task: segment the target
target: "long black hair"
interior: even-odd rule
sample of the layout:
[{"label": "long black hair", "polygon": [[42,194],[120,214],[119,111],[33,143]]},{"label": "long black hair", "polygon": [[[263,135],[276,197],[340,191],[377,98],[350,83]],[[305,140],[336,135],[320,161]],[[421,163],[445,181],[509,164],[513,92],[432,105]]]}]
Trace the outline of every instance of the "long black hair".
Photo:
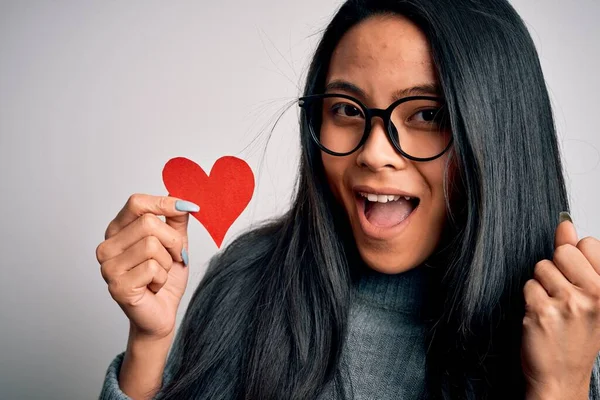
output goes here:
[{"label": "long black hair", "polygon": [[[429,398],[450,399],[522,399],[524,391],[520,357],[521,330],[524,307],[522,290],[537,261],[552,257],[554,232],[559,213],[569,209],[550,101],[535,47],[521,18],[506,0],[349,0],[340,7],[318,43],[308,73],[303,95],[323,93],[331,56],[342,36],[352,27],[371,16],[401,14],[416,23],[428,37],[450,118],[454,141],[451,152],[458,169],[451,185],[446,185],[449,220],[444,248],[430,262],[436,264],[438,296],[432,299],[427,374]],[[335,201],[325,179],[320,153],[311,140],[307,125],[301,120],[301,161],[293,205],[285,215],[243,235],[211,260],[208,270],[191,299],[173,348],[173,378],[163,387],[160,396],[165,399],[315,399],[327,384],[338,383],[337,364],[344,344],[351,291],[358,257],[345,214]],[[453,196],[451,188],[459,188],[460,197]]]}]

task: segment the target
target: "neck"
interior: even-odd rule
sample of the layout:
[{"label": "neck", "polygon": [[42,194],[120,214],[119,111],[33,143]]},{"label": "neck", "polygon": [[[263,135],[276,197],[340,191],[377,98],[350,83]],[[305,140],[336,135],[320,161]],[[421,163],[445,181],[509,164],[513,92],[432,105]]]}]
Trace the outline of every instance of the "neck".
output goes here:
[{"label": "neck", "polygon": [[369,268],[362,268],[355,285],[356,295],[360,298],[376,306],[387,309],[417,316],[423,315],[423,310],[428,291],[428,284],[431,273],[431,269],[423,264],[407,271],[397,274],[387,274],[381,273]]}]

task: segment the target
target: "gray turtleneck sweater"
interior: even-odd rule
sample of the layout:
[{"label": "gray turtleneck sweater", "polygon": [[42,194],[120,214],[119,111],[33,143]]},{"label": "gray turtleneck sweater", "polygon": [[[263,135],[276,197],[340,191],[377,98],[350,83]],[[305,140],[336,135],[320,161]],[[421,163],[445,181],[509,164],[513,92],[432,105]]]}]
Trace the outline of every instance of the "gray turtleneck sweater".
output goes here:
[{"label": "gray turtleneck sweater", "polygon": [[[342,385],[349,398],[358,400],[419,399],[423,398],[425,387],[425,328],[421,312],[423,303],[425,271],[422,267],[397,275],[385,275],[371,270],[362,276],[356,286],[355,294],[350,311],[347,341],[339,365],[342,378]],[[123,400],[130,399],[119,389],[118,376],[124,353],[120,353],[109,366],[100,396],[100,400]],[[333,388],[329,385],[319,399],[328,400],[334,398]],[[169,364],[167,364],[163,384],[170,380]]]}]

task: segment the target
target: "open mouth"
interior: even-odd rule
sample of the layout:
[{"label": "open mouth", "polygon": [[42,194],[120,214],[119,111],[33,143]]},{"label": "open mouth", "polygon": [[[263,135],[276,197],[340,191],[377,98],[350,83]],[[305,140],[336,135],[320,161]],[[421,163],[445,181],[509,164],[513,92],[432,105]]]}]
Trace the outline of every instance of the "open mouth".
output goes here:
[{"label": "open mouth", "polygon": [[398,225],[408,218],[419,205],[421,200],[417,197],[413,197],[387,194],[376,194],[364,192],[356,192],[356,196],[360,213],[361,210],[367,222],[374,227],[381,229],[385,229],[392,228]]}]

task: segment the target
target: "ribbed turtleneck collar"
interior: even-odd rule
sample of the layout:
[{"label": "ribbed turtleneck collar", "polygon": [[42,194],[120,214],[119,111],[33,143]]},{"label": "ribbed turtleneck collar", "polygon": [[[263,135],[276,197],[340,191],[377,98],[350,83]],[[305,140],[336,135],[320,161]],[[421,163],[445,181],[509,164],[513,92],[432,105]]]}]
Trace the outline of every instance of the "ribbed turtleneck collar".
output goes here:
[{"label": "ribbed turtleneck collar", "polygon": [[379,307],[417,316],[422,315],[427,291],[428,279],[431,269],[425,266],[420,266],[405,272],[391,275],[378,272],[368,268],[363,269],[355,285],[356,291],[356,295],[363,300]]}]

